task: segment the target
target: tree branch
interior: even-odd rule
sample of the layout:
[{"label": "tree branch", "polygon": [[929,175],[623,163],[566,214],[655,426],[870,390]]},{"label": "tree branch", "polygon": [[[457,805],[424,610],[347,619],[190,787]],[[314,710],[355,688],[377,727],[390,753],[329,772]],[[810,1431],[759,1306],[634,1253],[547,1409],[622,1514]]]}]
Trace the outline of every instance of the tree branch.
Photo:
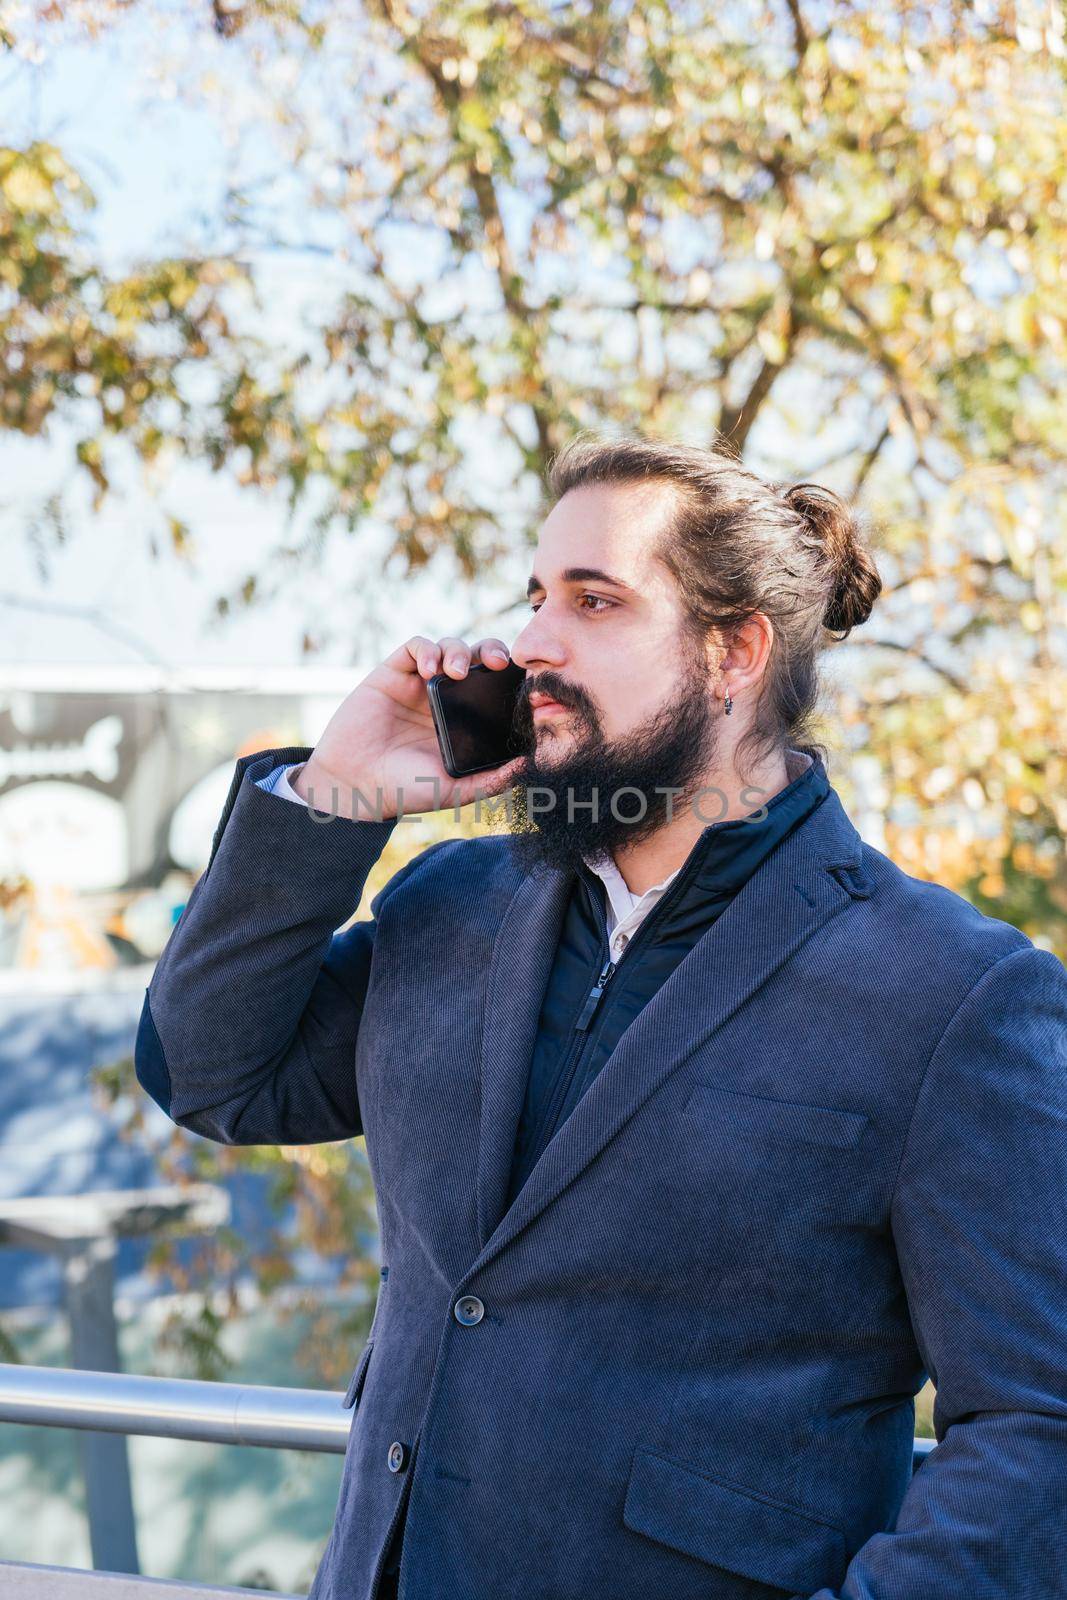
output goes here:
[{"label": "tree branch", "polygon": [[846,641],[842,641],[842,645],[893,650],[911,657],[942,678],[962,694],[968,693],[970,686],[966,681],[932,659],[916,646],[894,640],[875,638],[851,637]]},{"label": "tree branch", "polygon": [[779,375],[789,363],[795,346],[797,330],[791,306],[786,313],[785,348],[782,362],[774,362],[765,357],[754,381],[740,405],[736,407],[723,406],[719,422],[720,435],[729,438],[741,455],[761,407]]},{"label": "tree branch", "polygon": [[798,0],[785,0],[793,23],[794,39],[794,46],[797,57],[797,67],[802,63],[808,49],[810,41],[810,37],[801,13]]},{"label": "tree branch", "polygon": [[850,499],[856,499],[860,493],[883,448],[891,436],[891,429],[886,425],[878,439],[866,453],[861,463],[854,481],[850,495]]},{"label": "tree branch", "polygon": [[[553,445],[551,409],[545,400],[550,382],[532,333],[535,313],[526,302],[521,278],[511,252],[492,176],[468,157],[465,164],[487,241],[495,255],[496,271],[505,307],[522,334],[528,346],[534,397],[527,400],[535,421],[542,463],[547,464]],[[449,49],[414,20],[404,0],[372,0],[383,16],[404,35],[421,67],[432,84],[447,117],[458,147],[464,149],[464,142],[456,136],[455,126],[464,95],[458,81],[445,77],[441,64]]]}]

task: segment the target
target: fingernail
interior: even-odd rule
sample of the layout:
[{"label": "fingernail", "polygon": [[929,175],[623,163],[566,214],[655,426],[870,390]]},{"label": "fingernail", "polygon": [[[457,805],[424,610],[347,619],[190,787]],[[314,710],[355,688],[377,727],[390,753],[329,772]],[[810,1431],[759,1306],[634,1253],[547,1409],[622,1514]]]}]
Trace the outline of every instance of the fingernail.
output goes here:
[{"label": "fingernail", "polygon": [[491,649],[488,653],[492,658],[505,661],[508,659],[506,652],[499,649]]}]

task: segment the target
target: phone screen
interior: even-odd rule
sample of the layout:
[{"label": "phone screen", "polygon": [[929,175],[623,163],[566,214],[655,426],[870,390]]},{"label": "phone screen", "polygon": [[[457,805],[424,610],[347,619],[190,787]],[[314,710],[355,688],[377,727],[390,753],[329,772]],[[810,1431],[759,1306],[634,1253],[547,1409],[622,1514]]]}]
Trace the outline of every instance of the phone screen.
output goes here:
[{"label": "phone screen", "polygon": [[428,680],[427,688],[446,770],[454,777],[495,767],[523,752],[516,738],[513,717],[518,692],[526,676],[525,670],[510,661],[505,668],[491,669],[479,663],[472,664],[464,678],[455,680],[444,674],[436,674]]}]

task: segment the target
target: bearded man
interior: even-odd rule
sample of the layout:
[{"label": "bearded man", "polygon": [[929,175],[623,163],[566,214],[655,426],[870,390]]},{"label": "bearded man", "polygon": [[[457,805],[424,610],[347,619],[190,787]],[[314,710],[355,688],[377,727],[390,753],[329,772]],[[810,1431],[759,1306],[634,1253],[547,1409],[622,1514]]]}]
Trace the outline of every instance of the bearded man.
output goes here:
[{"label": "bearded man", "polygon": [[[315,745],[272,749],[239,759],[210,857],[148,985],[135,1051],[139,1081],[178,1125],[225,1144],[301,1144],[364,1137],[379,1210],[382,1276],[372,1326],[344,1399],[354,1410],[335,1518],[308,1600],[1012,1600],[1067,1596],[1067,973],[1056,956],[942,886],[913,878],[861,838],[829,779],[827,751],[814,740],[820,648],[867,620],[881,582],[852,510],[826,488],[769,484],[727,454],[644,438],[578,439],[555,459],[530,580],[531,615],[514,641],[410,637],[351,691]],[[515,715],[521,753],[494,771],[453,780],[443,771],[425,681],[509,662],[526,671]],[[344,926],[401,814],[467,803],[480,795],[514,800],[503,834],[436,841],[397,872],[371,901],[371,918]],[[914,1396],[933,1378],[937,1447],[913,1474]]]}]

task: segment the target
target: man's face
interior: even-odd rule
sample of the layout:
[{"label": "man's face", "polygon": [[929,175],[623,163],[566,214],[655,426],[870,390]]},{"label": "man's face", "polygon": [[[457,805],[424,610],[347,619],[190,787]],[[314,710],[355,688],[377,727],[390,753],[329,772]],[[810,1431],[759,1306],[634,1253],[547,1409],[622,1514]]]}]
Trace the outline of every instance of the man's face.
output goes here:
[{"label": "man's face", "polygon": [[[513,659],[528,672],[517,710],[517,729],[528,757],[514,781],[518,831],[529,833],[540,856],[558,865],[575,865],[580,858],[645,838],[678,811],[706,771],[715,749],[717,723],[706,652],[684,629],[681,603],[673,576],[651,553],[674,507],[673,490],[660,484],[644,486],[589,486],[567,492],[543,522],[534,558],[530,597],[534,613],[511,647]],[[681,789],[682,795],[656,794],[657,787]],[[537,706],[542,694],[553,696],[553,705]],[[542,791],[527,805],[526,792],[534,788]]]}]

